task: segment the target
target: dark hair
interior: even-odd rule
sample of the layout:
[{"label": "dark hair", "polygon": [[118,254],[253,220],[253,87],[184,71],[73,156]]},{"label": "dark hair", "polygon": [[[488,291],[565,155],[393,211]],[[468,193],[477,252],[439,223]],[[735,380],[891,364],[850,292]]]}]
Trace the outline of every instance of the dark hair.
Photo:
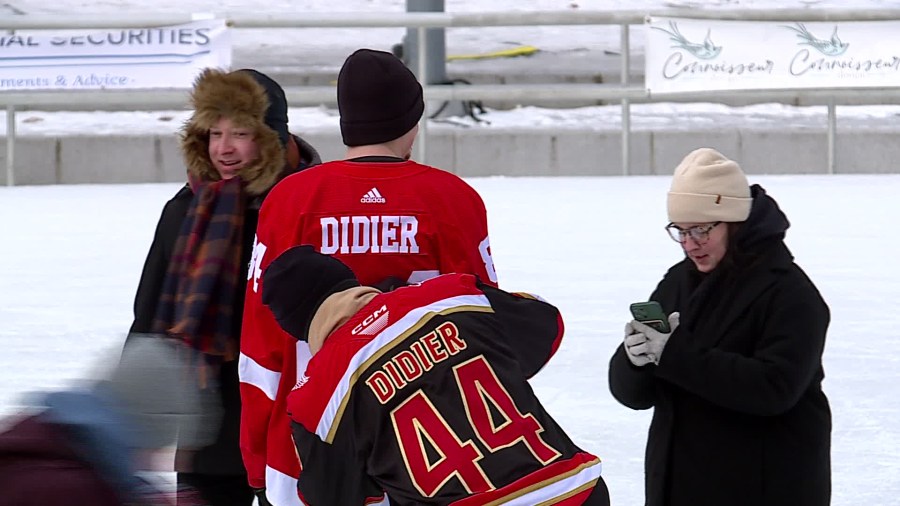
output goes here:
[{"label": "dark hair", "polygon": [[727,234],[726,251],[721,260],[719,266],[729,270],[744,263],[741,261],[746,259],[738,240],[739,233],[741,229],[742,222],[725,222]]}]

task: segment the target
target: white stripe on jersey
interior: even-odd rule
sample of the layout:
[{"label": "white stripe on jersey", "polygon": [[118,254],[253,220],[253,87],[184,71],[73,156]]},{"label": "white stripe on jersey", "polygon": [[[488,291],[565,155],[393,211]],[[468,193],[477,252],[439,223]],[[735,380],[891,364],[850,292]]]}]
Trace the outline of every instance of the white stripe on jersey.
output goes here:
[{"label": "white stripe on jersey", "polygon": [[393,347],[395,341],[404,339],[408,334],[420,328],[434,316],[441,314],[469,308],[482,311],[492,310],[487,297],[483,295],[463,295],[436,301],[428,305],[413,309],[373,338],[371,342],[362,347],[351,359],[344,374],[336,386],[334,391],[316,428],[316,433],[323,441],[331,443],[342,413],[349,398],[349,393],[359,377],[371,363]]},{"label": "white stripe on jersey", "polygon": [[551,483],[538,489],[514,498],[509,501],[502,503],[506,506],[532,506],[540,504],[553,504],[557,500],[587,485],[592,485],[601,475],[601,462],[598,460],[588,464],[575,474],[557,481]]},{"label": "white stripe on jersey", "polygon": [[266,486],[265,491],[266,497],[271,504],[281,506],[304,506],[298,495],[297,488],[298,480],[267,465],[265,470]]},{"label": "white stripe on jersey", "polygon": [[276,396],[282,373],[265,368],[248,356],[243,353],[239,354],[239,378],[241,383],[245,383],[256,387],[262,391],[270,400],[274,401]]}]

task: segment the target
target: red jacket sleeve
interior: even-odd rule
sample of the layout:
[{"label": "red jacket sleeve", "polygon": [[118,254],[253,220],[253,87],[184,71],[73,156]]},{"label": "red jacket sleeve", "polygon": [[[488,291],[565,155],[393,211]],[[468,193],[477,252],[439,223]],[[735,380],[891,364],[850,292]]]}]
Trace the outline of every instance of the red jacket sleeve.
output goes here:
[{"label": "red jacket sleeve", "polygon": [[252,487],[265,487],[266,466],[268,462],[267,449],[272,418],[280,397],[282,406],[287,392],[281,392],[285,381],[293,384],[290,378],[283,377],[289,361],[294,357],[285,357],[285,351],[289,349],[287,338],[267,307],[262,302],[262,274],[269,263],[290,245],[282,231],[290,228],[276,222],[279,217],[278,206],[277,186],[265,200],[260,213],[253,251],[248,272],[240,349],[240,387],[242,404],[240,434],[240,447],[249,482]]}]

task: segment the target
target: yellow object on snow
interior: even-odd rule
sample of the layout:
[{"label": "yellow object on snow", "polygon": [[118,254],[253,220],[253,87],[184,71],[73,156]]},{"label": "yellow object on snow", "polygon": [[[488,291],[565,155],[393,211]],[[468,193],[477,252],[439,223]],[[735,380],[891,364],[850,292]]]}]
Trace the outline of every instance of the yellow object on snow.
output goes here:
[{"label": "yellow object on snow", "polygon": [[480,59],[501,58],[508,57],[527,56],[535,53],[540,50],[534,46],[526,45],[513,48],[483,53],[455,55],[447,55],[447,61]]}]

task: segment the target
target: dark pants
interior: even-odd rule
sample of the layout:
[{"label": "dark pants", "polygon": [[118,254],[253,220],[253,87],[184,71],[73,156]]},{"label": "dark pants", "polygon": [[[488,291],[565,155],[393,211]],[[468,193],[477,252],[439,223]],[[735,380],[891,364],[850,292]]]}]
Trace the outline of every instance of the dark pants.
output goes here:
[{"label": "dark pants", "polygon": [[228,476],[185,473],[177,473],[177,480],[178,486],[187,485],[194,489],[209,506],[251,506],[255,498],[252,490],[247,482],[247,475]]}]

